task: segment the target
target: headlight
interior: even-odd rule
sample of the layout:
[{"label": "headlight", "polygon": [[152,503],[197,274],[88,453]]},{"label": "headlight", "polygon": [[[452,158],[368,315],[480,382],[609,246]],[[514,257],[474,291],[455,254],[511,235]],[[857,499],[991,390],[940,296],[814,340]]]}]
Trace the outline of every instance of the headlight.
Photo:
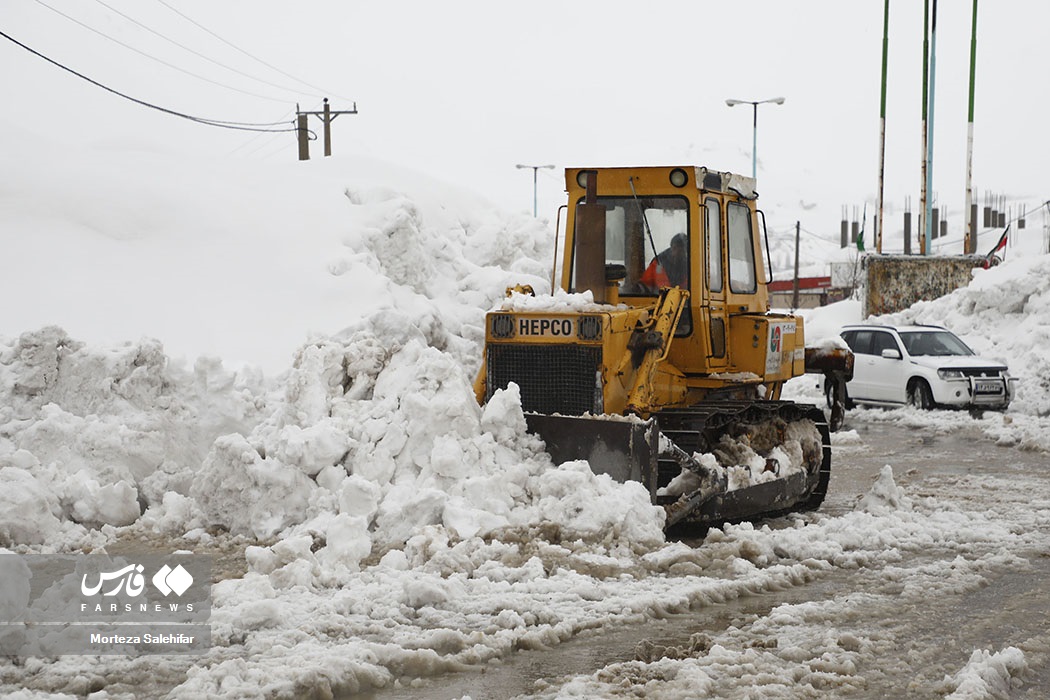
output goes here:
[{"label": "headlight", "polygon": [[939,369],[937,372],[940,379],[945,380],[963,379],[964,375],[962,371],[957,369]]},{"label": "headlight", "polygon": [[600,340],[602,336],[602,317],[598,316],[583,316],[579,318],[578,329],[578,337],[583,340],[590,341]]},{"label": "headlight", "polygon": [[513,315],[508,314],[491,314],[491,334],[494,338],[505,339],[514,337],[515,324]]}]

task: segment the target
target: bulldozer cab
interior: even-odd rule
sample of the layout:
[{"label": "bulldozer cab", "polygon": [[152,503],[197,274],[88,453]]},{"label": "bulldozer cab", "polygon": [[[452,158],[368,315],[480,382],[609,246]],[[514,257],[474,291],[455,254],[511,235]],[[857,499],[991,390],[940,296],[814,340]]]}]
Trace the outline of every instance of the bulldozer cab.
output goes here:
[{"label": "bulldozer cab", "polygon": [[689,292],[689,302],[678,322],[669,361],[685,374],[704,374],[723,370],[733,363],[729,332],[731,316],[765,313],[769,308],[754,179],[700,167],[640,167],[636,168],[567,169],[568,210],[560,287],[569,292],[591,291],[597,301],[638,306],[650,306],[663,287],[677,287]]}]

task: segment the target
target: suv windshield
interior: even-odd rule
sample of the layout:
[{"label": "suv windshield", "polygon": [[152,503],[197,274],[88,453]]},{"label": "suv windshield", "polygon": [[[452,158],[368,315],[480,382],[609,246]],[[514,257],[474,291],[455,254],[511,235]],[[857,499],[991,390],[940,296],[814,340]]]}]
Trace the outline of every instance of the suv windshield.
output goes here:
[{"label": "suv windshield", "polygon": [[975,354],[964,342],[950,332],[942,330],[938,331],[923,331],[900,333],[901,338],[909,354],[913,356],[967,356]]}]

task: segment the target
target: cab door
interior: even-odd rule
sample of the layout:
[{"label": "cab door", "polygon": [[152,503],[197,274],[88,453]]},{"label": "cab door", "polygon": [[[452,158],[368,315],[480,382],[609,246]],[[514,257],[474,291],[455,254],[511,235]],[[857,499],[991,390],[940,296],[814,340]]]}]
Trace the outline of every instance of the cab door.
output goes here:
[{"label": "cab door", "polygon": [[724,220],[723,216],[724,202],[722,197],[708,194],[703,198],[703,235],[705,258],[702,262],[704,267],[704,277],[703,282],[706,304],[703,314],[703,320],[708,336],[708,367],[711,372],[718,372],[728,365],[728,310],[726,301],[725,254],[723,243]]}]

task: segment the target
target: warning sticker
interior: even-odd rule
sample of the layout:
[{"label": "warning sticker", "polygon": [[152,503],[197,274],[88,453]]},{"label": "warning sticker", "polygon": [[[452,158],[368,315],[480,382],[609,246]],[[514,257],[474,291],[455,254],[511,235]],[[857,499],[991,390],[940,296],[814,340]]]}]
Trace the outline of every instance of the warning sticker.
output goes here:
[{"label": "warning sticker", "polygon": [[[769,324],[766,360],[766,375],[772,375],[779,374],[783,365],[785,346],[788,336],[794,337],[796,330],[796,322],[777,322]],[[789,362],[794,355],[792,351],[788,356]]]}]

